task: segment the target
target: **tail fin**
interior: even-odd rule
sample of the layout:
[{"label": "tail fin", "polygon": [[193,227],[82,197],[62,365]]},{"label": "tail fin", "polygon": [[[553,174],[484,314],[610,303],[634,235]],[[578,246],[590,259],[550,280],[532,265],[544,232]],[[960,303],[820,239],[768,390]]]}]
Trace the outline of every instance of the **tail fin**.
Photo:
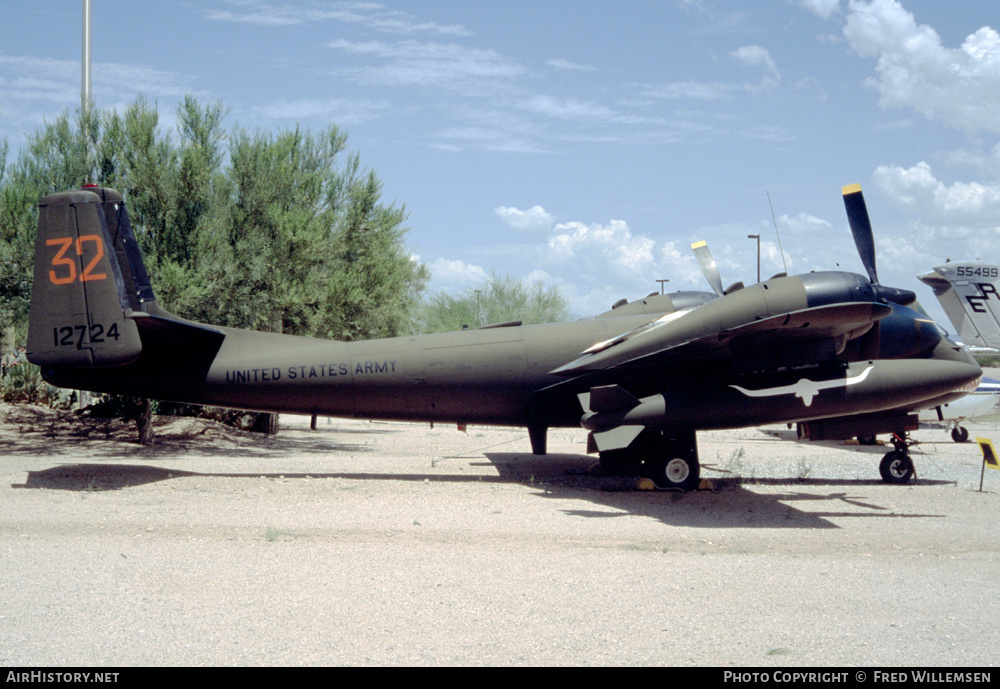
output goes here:
[{"label": "tail fin", "polygon": [[1000,293],[997,288],[1000,283],[1000,266],[975,261],[953,262],[934,268],[933,272],[918,276],[920,280],[931,287],[960,337],[966,344],[1000,348]]},{"label": "tail fin", "polygon": [[45,367],[70,368],[92,368],[123,365],[135,360],[143,349],[133,315],[146,310],[146,302],[156,303],[119,193],[110,189],[88,188],[48,195],[41,201],[36,246],[33,290],[31,300],[27,352],[30,362]]}]

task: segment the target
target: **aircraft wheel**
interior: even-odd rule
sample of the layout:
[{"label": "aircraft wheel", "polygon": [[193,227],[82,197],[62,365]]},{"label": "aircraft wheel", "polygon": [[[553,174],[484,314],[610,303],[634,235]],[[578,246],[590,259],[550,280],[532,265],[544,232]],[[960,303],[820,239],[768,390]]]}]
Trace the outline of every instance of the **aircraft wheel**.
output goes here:
[{"label": "aircraft wheel", "polygon": [[957,426],[951,430],[951,436],[954,442],[959,443],[963,443],[968,442],[969,437],[969,433],[967,429],[961,426]]},{"label": "aircraft wheel", "polygon": [[877,444],[877,437],[874,433],[869,435],[861,435],[857,436],[857,440],[860,445],[872,446]]},{"label": "aircraft wheel", "polygon": [[675,489],[685,491],[695,490],[698,486],[700,477],[700,466],[696,457],[674,457],[658,463],[654,467],[652,474],[653,481],[659,488]]},{"label": "aircraft wheel", "polygon": [[879,469],[882,478],[884,482],[892,484],[904,484],[910,481],[913,474],[913,466],[912,461],[907,453],[895,450],[886,454],[881,461]]},{"label": "aircraft wheel", "polygon": [[602,451],[599,456],[599,461],[602,469],[610,476],[634,476],[641,473],[642,465],[642,460],[638,453],[627,449]]}]

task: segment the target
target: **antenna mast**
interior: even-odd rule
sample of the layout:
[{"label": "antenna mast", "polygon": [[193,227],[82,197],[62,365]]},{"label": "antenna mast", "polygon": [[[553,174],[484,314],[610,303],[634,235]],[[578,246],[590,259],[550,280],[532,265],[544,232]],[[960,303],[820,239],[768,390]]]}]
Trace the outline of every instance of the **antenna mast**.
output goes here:
[{"label": "antenna mast", "polygon": [[784,271],[787,276],[787,264],[786,264],[782,246],[781,245],[780,234],[778,231],[778,229],[772,203],[770,197],[769,192],[770,191],[766,192],[769,203],[770,208],[778,242],[779,246],[779,251],[781,254],[783,263]]}]

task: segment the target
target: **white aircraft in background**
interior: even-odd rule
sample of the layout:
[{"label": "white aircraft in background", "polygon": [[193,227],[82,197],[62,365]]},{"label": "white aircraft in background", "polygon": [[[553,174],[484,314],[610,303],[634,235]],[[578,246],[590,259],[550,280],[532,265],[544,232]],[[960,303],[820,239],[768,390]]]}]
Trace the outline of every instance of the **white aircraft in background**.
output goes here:
[{"label": "white aircraft in background", "polygon": [[[950,261],[917,278],[932,288],[961,340],[973,350],[997,351],[1000,345],[1000,266],[979,261]],[[976,390],[963,398],[919,413],[920,422],[947,422],[951,427],[952,438],[957,442],[967,442],[969,433],[960,423],[964,420],[987,414],[996,406],[1000,393],[1000,381],[984,378]]]},{"label": "white aircraft in background", "polygon": [[961,340],[967,345],[993,349],[1000,349],[1000,291],[997,286],[1000,281],[1000,266],[978,261],[948,262],[917,278],[932,288]]},{"label": "white aircraft in background", "polygon": [[1000,395],[1000,381],[988,378],[984,378],[975,390],[959,400],[919,412],[919,422],[926,423],[945,422],[950,428],[953,441],[961,443],[969,441],[969,433],[967,429],[959,424],[965,420],[989,414],[997,405]]}]

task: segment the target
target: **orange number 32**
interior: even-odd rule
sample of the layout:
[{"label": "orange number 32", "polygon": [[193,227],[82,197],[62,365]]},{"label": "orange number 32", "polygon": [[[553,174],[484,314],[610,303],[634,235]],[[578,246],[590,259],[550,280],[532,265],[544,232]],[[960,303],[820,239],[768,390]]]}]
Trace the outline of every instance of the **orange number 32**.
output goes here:
[{"label": "orange number 32", "polygon": [[[52,268],[60,268],[65,270],[51,270],[48,277],[52,283],[57,285],[68,284],[77,281],[77,261],[65,255],[74,245],[73,237],[63,237],[47,240],[46,245],[59,247],[51,262]],[[106,273],[93,273],[95,268],[104,255],[104,244],[102,238],[98,235],[93,234],[81,236],[75,240],[75,248],[76,256],[83,257],[83,247],[85,243],[92,243],[96,245],[95,254],[79,276],[81,282],[106,279]]]}]

